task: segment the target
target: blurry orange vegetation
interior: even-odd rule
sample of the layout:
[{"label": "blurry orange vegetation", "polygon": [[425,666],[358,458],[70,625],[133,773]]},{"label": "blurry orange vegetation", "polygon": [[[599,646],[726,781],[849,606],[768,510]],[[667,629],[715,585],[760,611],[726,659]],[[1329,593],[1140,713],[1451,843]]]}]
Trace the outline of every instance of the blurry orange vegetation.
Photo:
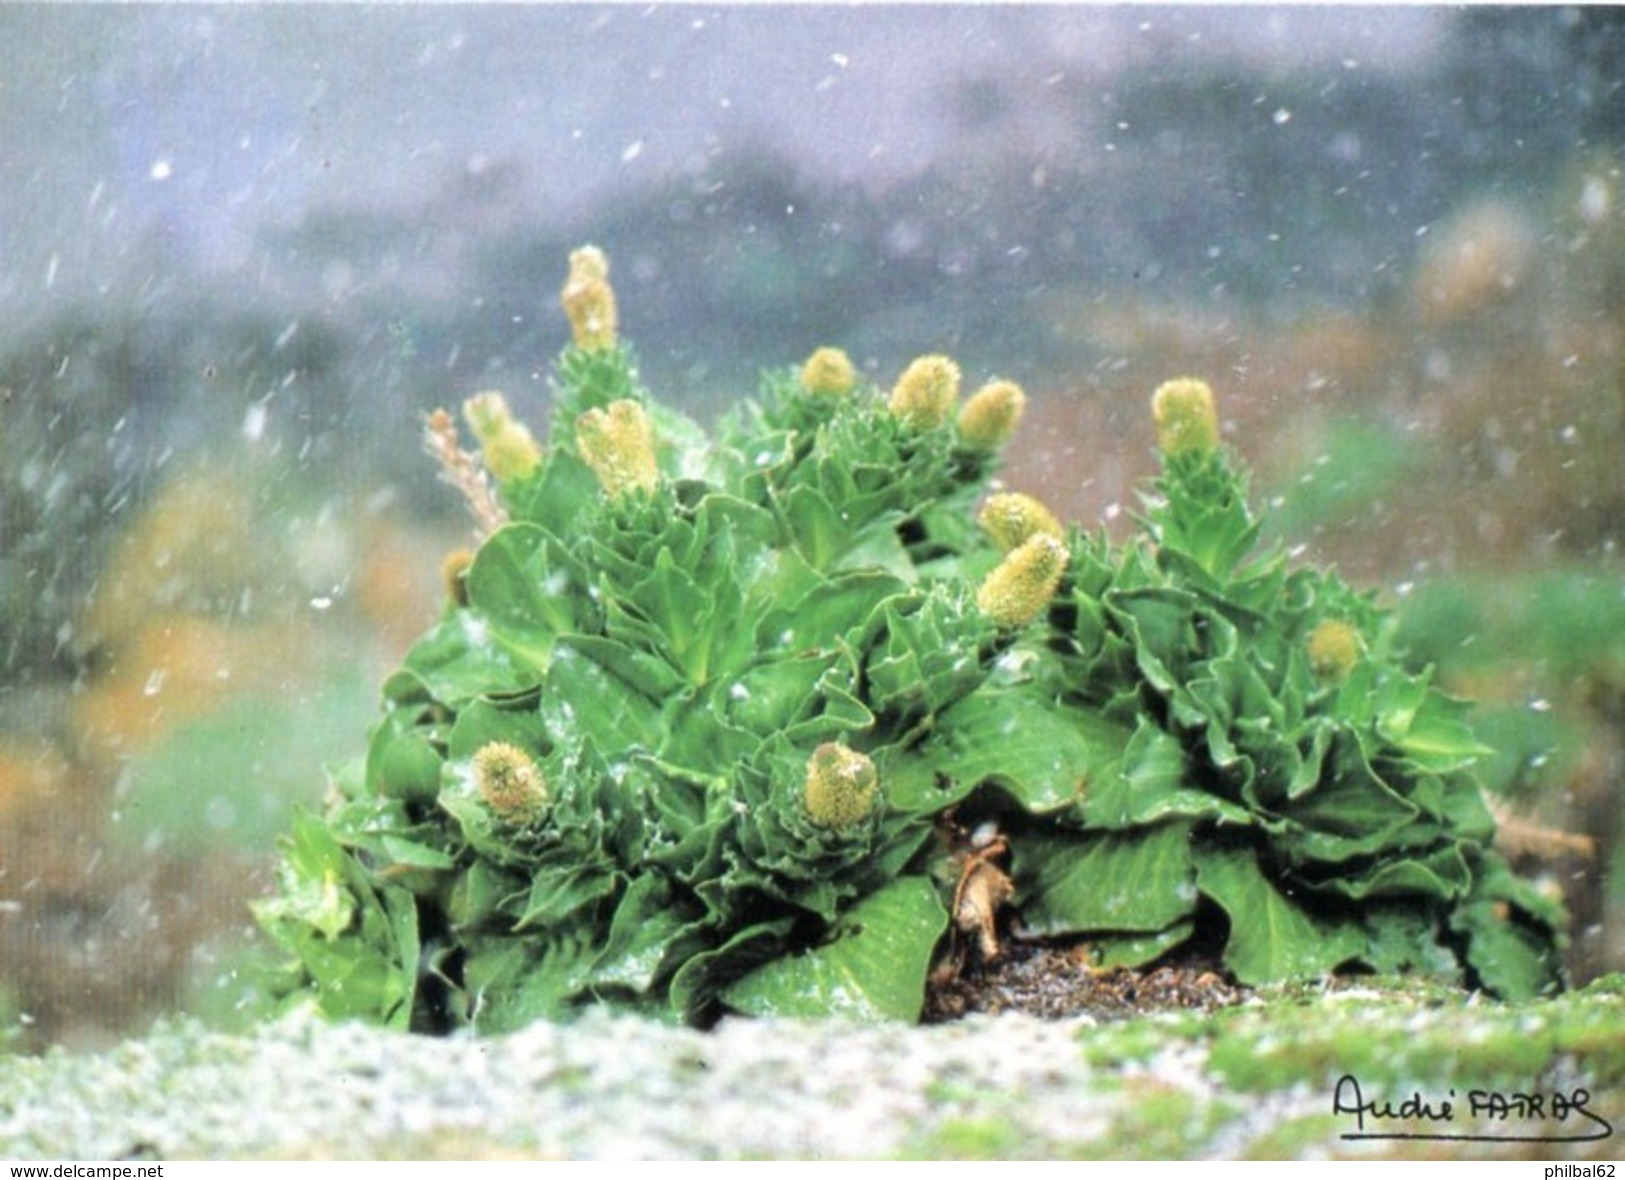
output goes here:
[{"label": "blurry orange vegetation", "polygon": [[[325,619],[304,606],[305,593],[292,574],[289,540],[267,528],[246,486],[222,470],[202,469],[175,477],[120,537],[76,630],[80,648],[96,652],[96,673],[71,710],[75,732],[93,754],[127,754],[176,726],[201,717],[232,697],[298,688],[316,669]],[[398,657],[438,610],[440,592],[435,543],[377,515],[355,514],[340,531],[354,606],[388,658]]]},{"label": "blurry orange vegetation", "polygon": [[[217,465],[174,475],[133,518],[114,545],[74,629],[74,644],[86,663],[86,676],[53,720],[54,740],[0,736],[0,896],[22,907],[0,915],[0,985],[33,1020],[31,1035],[40,1045],[64,1036],[94,1039],[121,1030],[144,1013],[178,1004],[195,947],[242,921],[246,893],[257,887],[233,849],[183,857],[125,847],[110,838],[121,764],[144,748],[233,701],[308,691],[342,659],[393,663],[443,606],[439,561],[448,539],[394,520],[383,510],[330,505],[310,524],[274,522],[255,498],[252,476]],[[217,766],[196,768],[201,799]],[[312,602],[330,579],[340,580],[320,610]]]},{"label": "blurry orange vegetation", "polygon": [[55,748],[43,743],[24,741],[18,741],[0,747],[0,823],[30,806],[48,804],[62,793],[68,774],[68,762]]},{"label": "blurry orange vegetation", "polygon": [[444,585],[438,558],[443,545],[393,522],[377,521],[366,533],[354,582],[355,602],[386,648],[385,660],[395,663],[440,612],[444,601]]},{"label": "blurry orange vegetation", "polygon": [[243,486],[224,472],[202,469],[173,478],[118,540],[78,625],[75,643],[82,649],[121,646],[157,615],[184,611],[222,616],[236,606],[244,588],[265,580],[275,572],[276,549],[253,534],[254,506]]},{"label": "blurry orange vegetation", "polygon": [[1435,328],[1474,314],[1510,297],[1528,277],[1535,254],[1536,234],[1527,217],[1511,202],[1488,198],[1455,212],[1432,236],[1423,253],[1413,286],[1417,299],[1419,318],[1424,327]]},{"label": "blurry orange vegetation", "polygon": [[1202,373],[1221,396],[1223,438],[1243,452],[1261,489],[1276,489],[1290,500],[1296,481],[1313,472],[1347,423],[1361,421],[1413,444],[1422,468],[1381,490],[1380,498],[1291,540],[1309,545],[1305,560],[1332,561],[1358,580],[1403,581],[1417,574],[1521,565],[1595,554],[1625,517],[1625,319],[1625,232],[1603,241],[1579,233],[1559,249],[1534,232],[1542,213],[1500,198],[1469,202],[1423,238],[1406,284],[1364,310],[1313,309],[1283,321],[1214,312],[1061,291],[1048,295],[1040,311],[1081,358],[1070,388],[1034,389],[1025,425],[1012,442],[1002,476],[1011,487],[1039,496],[1065,520],[1124,519],[1137,506],[1136,487],[1154,471],[1151,431],[1142,414],[1146,392],[1171,373]]},{"label": "blurry orange vegetation", "polygon": [[188,616],[152,619],[123,643],[109,673],[74,703],[75,730],[95,751],[108,753],[131,752],[173,727],[207,714],[232,695],[276,689],[281,671],[300,649],[297,626],[268,624],[244,629]]}]

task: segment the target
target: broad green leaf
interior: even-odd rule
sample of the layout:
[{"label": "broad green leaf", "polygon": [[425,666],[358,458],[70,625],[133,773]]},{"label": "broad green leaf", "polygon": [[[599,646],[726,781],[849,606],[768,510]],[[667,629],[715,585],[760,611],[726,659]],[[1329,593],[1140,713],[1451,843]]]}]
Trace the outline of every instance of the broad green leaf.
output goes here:
[{"label": "broad green leaf", "polygon": [[577,603],[585,598],[585,587],[560,542],[540,526],[515,522],[500,529],[484,542],[466,576],[471,615],[489,629],[490,638],[507,651],[519,665],[539,675],[547,666],[555,637],[580,629]]},{"label": "broad green leaf", "polygon": [[511,919],[498,923],[493,921],[506,903],[526,895],[525,881],[517,875],[503,870],[483,858],[476,859],[468,869],[458,877],[447,903],[447,918],[453,929],[459,931],[474,930],[489,922],[506,926],[511,925]]},{"label": "broad green leaf", "polygon": [[1553,930],[1565,921],[1561,906],[1538,892],[1531,884],[1516,877],[1502,860],[1481,855],[1474,865],[1475,876],[1473,894],[1449,916],[1450,930],[1468,939],[1466,960],[1479,984],[1505,1000],[1523,1000],[1554,992],[1562,986],[1562,964]]},{"label": "broad green leaf", "polygon": [[891,512],[871,521],[847,539],[844,549],[836,555],[829,565],[830,570],[881,570],[910,585],[918,579],[916,569],[898,534],[897,528],[904,516],[898,512]]},{"label": "broad green leaf", "polygon": [[1021,832],[1011,835],[1012,870],[1017,889],[1015,901],[1027,929],[1040,935],[1065,936],[1102,932],[1158,932],[1191,915],[1197,900],[1191,849],[1191,826],[1186,823],[1169,823],[1122,833]]},{"label": "broad green leaf", "polygon": [[907,590],[907,585],[892,574],[874,570],[844,571],[827,580],[822,580],[787,606],[769,609],[756,629],[759,648],[767,651],[816,652],[832,648],[841,638],[862,625],[881,602]]},{"label": "broad green leaf", "polygon": [[345,886],[349,871],[349,854],[317,818],[301,811],[296,815],[290,834],[280,842],[284,858],[278,870],[281,891],[278,896],[256,902],[256,911],[261,920],[304,924],[326,939],[336,938],[349,928],[355,917],[356,902]]},{"label": "broad green leaf", "polygon": [[523,910],[514,927],[515,931],[556,926],[575,915],[578,910],[613,895],[623,882],[621,876],[605,871],[601,866],[586,864],[556,864],[537,870],[532,879],[531,889]]},{"label": "broad green leaf", "polygon": [[638,639],[611,638],[607,636],[578,634],[566,637],[561,643],[561,649],[569,652],[571,656],[585,656],[652,704],[657,704],[692,686],[664,655],[649,649],[656,644],[640,644]]},{"label": "broad green leaf", "polygon": [[669,549],[661,549],[648,576],[630,589],[625,600],[640,610],[658,632],[662,647],[676,667],[684,672],[690,684],[703,684],[708,677],[713,627],[734,622],[728,615],[737,612],[739,595],[736,587],[728,584],[729,600],[719,604],[717,598],[723,587],[723,583],[702,587],[691,572],[678,567]]},{"label": "broad green leaf", "polygon": [[255,903],[255,915],[281,947],[297,955],[309,976],[321,1010],[333,1018],[362,1017],[403,1030],[411,1017],[419,950],[415,899],[406,889],[371,882],[365,870],[315,817],[301,812],[285,845],[281,895]]},{"label": "broad green leaf", "polygon": [[366,781],[369,792],[413,803],[429,803],[437,795],[440,785],[442,760],[421,729],[413,723],[403,710],[391,710],[377,725],[370,740],[366,768]]},{"label": "broad green leaf", "polygon": [[1130,934],[1091,938],[1090,963],[1099,970],[1123,967],[1138,967],[1149,963],[1188,940],[1195,931],[1196,922],[1187,917],[1175,923],[1167,929],[1149,934]]},{"label": "broad green leaf", "polygon": [[547,729],[537,711],[537,696],[527,695],[521,698],[498,701],[477,698],[460,712],[447,737],[447,755],[454,760],[470,758],[483,746],[491,742],[505,742],[535,753],[545,750],[549,743]]},{"label": "broad green leaf", "polygon": [[860,902],[838,920],[829,940],[807,951],[775,959],[726,987],[720,995],[726,1005],[753,1015],[788,1017],[842,1017],[860,1021],[917,1020],[923,1003],[925,983],[934,950],[947,925],[947,915],[931,883],[921,877],[901,877]]},{"label": "broad green leaf", "polygon": [[650,761],[663,774],[704,786],[713,791],[725,791],[734,766],[749,757],[760,744],[761,737],[732,723],[723,713],[714,696],[696,695],[674,697],[663,712],[664,737],[659,755]]},{"label": "broad green leaf", "polygon": [[1106,598],[1107,605],[1135,643],[1135,657],[1141,672],[1158,692],[1168,694],[1182,689],[1186,667],[1199,653],[1194,625],[1195,596],[1187,591],[1170,588],[1148,588],[1143,590],[1113,591]]},{"label": "broad green leaf", "polygon": [[827,570],[844,549],[849,528],[842,521],[840,513],[820,491],[812,487],[802,485],[790,489],[780,499],[782,511],[802,556],[816,569]]},{"label": "broad green leaf", "polygon": [[594,658],[587,658],[576,649],[584,646],[597,657],[606,654],[608,644],[585,644],[574,638],[568,645],[561,645],[548,671],[539,709],[554,741],[564,745],[575,735],[590,738],[607,757],[634,748],[654,751],[660,748],[664,731],[659,708],[654,699],[637,690],[622,677],[607,670]]},{"label": "broad green leaf", "polygon": [[617,906],[605,946],[592,966],[591,979],[594,986],[618,986],[642,993],[652,985],[664,962],[672,942],[691,925],[670,888],[662,877],[647,874],[633,881]]},{"label": "broad green leaf", "polygon": [[528,479],[503,486],[502,495],[515,520],[540,525],[556,536],[569,536],[579,523],[601,500],[603,493],[598,480],[589,467],[570,450],[555,447],[543,466]]},{"label": "broad green leaf", "polygon": [[1414,676],[1396,669],[1376,682],[1375,727],[1381,737],[1396,744],[1402,742],[1409,731],[1414,720],[1428,698],[1430,673]]},{"label": "broad green leaf", "polygon": [[1253,816],[1244,806],[1190,784],[1185,753],[1178,741],[1147,720],[1142,720],[1129,740],[1120,761],[1093,779],[1083,802],[1083,817],[1090,826],[1119,831],[1174,818],[1207,819],[1242,826],[1253,824]]},{"label": "broad green leaf", "polygon": [[526,940],[508,937],[474,939],[462,973],[472,1009],[472,1021],[479,1032],[493,1035],[514,1031],[543,1018],[558,1019],[568,1014],[572,1003],[585,987],[598,952],[580,928],[550,938],[541,936]]},{"label": "broad green leaf", "polygon": [[1325,771],[1318,786],[1282,808],[1280,813],[1306,830],[1303,851],[1317,859],[1338,861],[1378,852],[1421,815],[1419,807],[1397,794],[1375,773],[1360,747],[1360,743],[1350,735],[1340,733],[1324,763]]},{"label": "broad green leaf", "polygon": [[1035,692],[1019,688],[983,688],[957,702],[938,717],[931,736],[918,748],[917,756],[930,775],[915,770],[889,795],[894,805],[905,810],[935,810],[943,806],[940,779],[967,789],[987,780],[999,784],[1033,814],[1058,811],[1078,802],[1099,783],[1114,776],[1129,740],[1126,731],[1090,712],[1056,709]]},{"label": "broad green leaf", "polygon": [[1452,844],[1423,856],[1413,857],[1395,856],[1352,876],[1335,876],[1305,887],[1315,894],[1357,902],[1379,899],[1410,898],[1426,909],[1437,903],[1448,902],[1464,896],[1473,879],[1466,860],[1457,845]]},{"label": "broad green leaf", "polygon": [[1461,769],[1494,751],[1478,741],[1469,727],[1458,717],[1462,706],[1434,692],[1412,718],[1410,725],[1396,745],[1425,769],[1435,773],[1447,773]]},{"label": "broad green leaf", "polygon": [[1197,886],[1223,910],[1231,923],[1223,961],[1244,985],[1320,977],[1364,953],[1366,940],[1356,918],[1333,919],[1308,912],[1284,895],[1262,870],[1256,854],[1247,848],[1211,847],[1196,848]]},{"label": "broad green leaf", "polygon": [[434,699],[454,709],[481,695],[513,692],[532,687],[540,680],[536,666],[518,663],[508,650],[494,642],[489,626],[465,609],[449,613],[416,642],[405,658],[405,667]]},{"label": "broad green leaf", "polygon": [[1391,904],[1364,907],[1362,919],[1368,933],[1366,950],[1361,957],[1363,962],[1374,971],[1385,974],[1396,974],[1413,971],[1459,979],[1462,972],[1454,954],[1440,942],[1440,924],[1436,914],[1413,905]]},{"label": "broad green leaf", "polygon": [[1452,929],[1468,937],[1466,957],[1478,984],[1500,998],[1511,1001],[1522,1001],[1553,993],[1562,987],[1562,966],[1549,935],[1538,928],[1499,916],[1493,907],[1479,904],[1465,907],[1451,920]]},{"label": "broad green leaf", "polygon": [[394,835],[386,834],[381,837],[381,847],[392,865],[421,869],[438,870],[451,869],[454,865],[454,859],[442,850]]},{"label": "broad green leaf", "polygon": [[835,663],[831,655],[812,653],[765,660],[748,669],[721,690],[722,699],[718,707],[726,708],[730,719],[742,727],[762,736],[785,730],[797,720],[818,711],[815,687]]},{"label": "broad green leaf", "polygon": [[1459,838],[1487,845],[1492,841],[1496,827],[1495,821],[1486,804],[1484,790],[1474,777],[1460,772],[1443,776],[1440,813],[1449,823],[1452,833]]},{"label": "broad green leaf", "polygon": [[723,944],[696,952],[675,972],[668,993],[672,1010],[685,1021],[694,1022],[713,1015],[719,993],[732,982],[748,974],[763,963],[773,960],[784,952],[787,938],[796,923],[794,918],[782,917],[745,926],[732,933]]}]

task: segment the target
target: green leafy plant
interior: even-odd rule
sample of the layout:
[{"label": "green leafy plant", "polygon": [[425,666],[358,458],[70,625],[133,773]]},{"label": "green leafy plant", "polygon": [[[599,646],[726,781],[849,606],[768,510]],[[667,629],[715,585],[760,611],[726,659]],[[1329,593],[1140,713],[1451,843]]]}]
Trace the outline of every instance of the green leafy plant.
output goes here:
[{"label": "green leafy plant", "polygon": [[917,1020],[930,973],[998,952],[1003,933],[1086,942],[1098,964],[1140,965],[1181,948],[1213,954],[1243,983],[1308,978],[1345,968],[1432,973],[1513,998],[1558,988],[1559,906],[1508,870],[1470,765],[1483,753],[1454,702],[1400,658],[1387,614],[1327,571],[1290,567],[1280,551],[1261,547],[1242,472],[1222,445],[1211,391],[1194,379],[1167,383],[1154,396],[1164,471],[1145,496],[1140,535],[1124,545],[1059,522],[1028,496],[983,493],[1024,403],[1015,385],[994,381],[959,407],[960,370],[945,357],[920,358],[888,394],[863,382],[842,353],[820,348],[804,367],[766,373],[759,396],[706,433],[650,398],[622,341],[603,255],[578,250],[564,299],[576,336],[561,356],[548,446],[539,445],[492,393],[467,407],[485,461],[461,449],[449,414],[430,419],[430,445],[480,521],[478,552],[448,563],[448,607],[388,681],[365,760],[338,774],[327,813],[301,816],[286,844],[279,895],[259,904],[259,920],[292,955],[288,992],[327,1011],[417,1029],[505,1029],[597,1002],[702,1023],[726,1011]]}]

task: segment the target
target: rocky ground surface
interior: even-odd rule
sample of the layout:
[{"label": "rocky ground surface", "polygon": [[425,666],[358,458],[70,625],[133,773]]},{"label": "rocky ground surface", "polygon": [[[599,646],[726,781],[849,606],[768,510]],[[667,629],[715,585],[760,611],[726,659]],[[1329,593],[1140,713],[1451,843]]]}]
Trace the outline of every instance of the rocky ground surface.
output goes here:
[{"label": "rocky ground surface", "polygon": [[[1044,1019],[1012,1010],[917,1027],[732,1020],[705,1032],[592,1013],[570,1025],[542,1024],[500,1039],[430,1039],[292,1017],[243,1035],[172,1023],[105,1052],[10,1056],[0,1071],[0,1158],[831,1158],[1230,1158],[1419,1157],[1618,1158],[1625,1129],[1625,977],[1614,976],[1554,1001],[1506,1007],[1451,992],[1357,985],[1241,996],[1208,991],[1198,1007]],[[1342,1078],[1358,1080],[1363,1101],[1399,1104],[1414,1094],[1433,1108],[1431,1119],[1365,1118],[1366,1132],[1498,1136],[1500,1141],[1356,1139],[1357,1115],[1333,1111]],[[1196,981],[1163,980],[1133,993],[1187,999]],[[1540,1118],[1518,1117],[1517,1094],[1543,1096]],[[1479,1118],[1469,1112],[1472,1091],[1481,1091]],[[1344,1081],[1344,1105],[1358,1105]]]}]

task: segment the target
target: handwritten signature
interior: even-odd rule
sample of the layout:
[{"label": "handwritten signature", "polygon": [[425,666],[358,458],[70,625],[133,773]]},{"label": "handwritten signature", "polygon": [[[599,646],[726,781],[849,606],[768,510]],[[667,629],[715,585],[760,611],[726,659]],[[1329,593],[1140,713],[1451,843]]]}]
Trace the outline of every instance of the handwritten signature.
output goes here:
[{"label": "handwritten signature", "polygon": [[[1366,1096],[1357,1077],[1345,1074],[1335,1083],[1331,1112],[1355,1116],[1355,1130],[1340,1135],[1343,1140],[1436,1140],[1472,1142],[1584,1142],[1612,1137],[1612,1124],[1588,1107],[1592,1097],[1586,1087],[1528,1093],[1472,1089],[1462,1099],[1453,1088],[1445,1098],[1425,1097],[1417,1090],[1398,1100]],[[1475,1123],[1510,1124],[1504,1132],[1449,1130],[1459,1116]],[[1426,1130],[1412,1129],[1420,1123]]]}]

